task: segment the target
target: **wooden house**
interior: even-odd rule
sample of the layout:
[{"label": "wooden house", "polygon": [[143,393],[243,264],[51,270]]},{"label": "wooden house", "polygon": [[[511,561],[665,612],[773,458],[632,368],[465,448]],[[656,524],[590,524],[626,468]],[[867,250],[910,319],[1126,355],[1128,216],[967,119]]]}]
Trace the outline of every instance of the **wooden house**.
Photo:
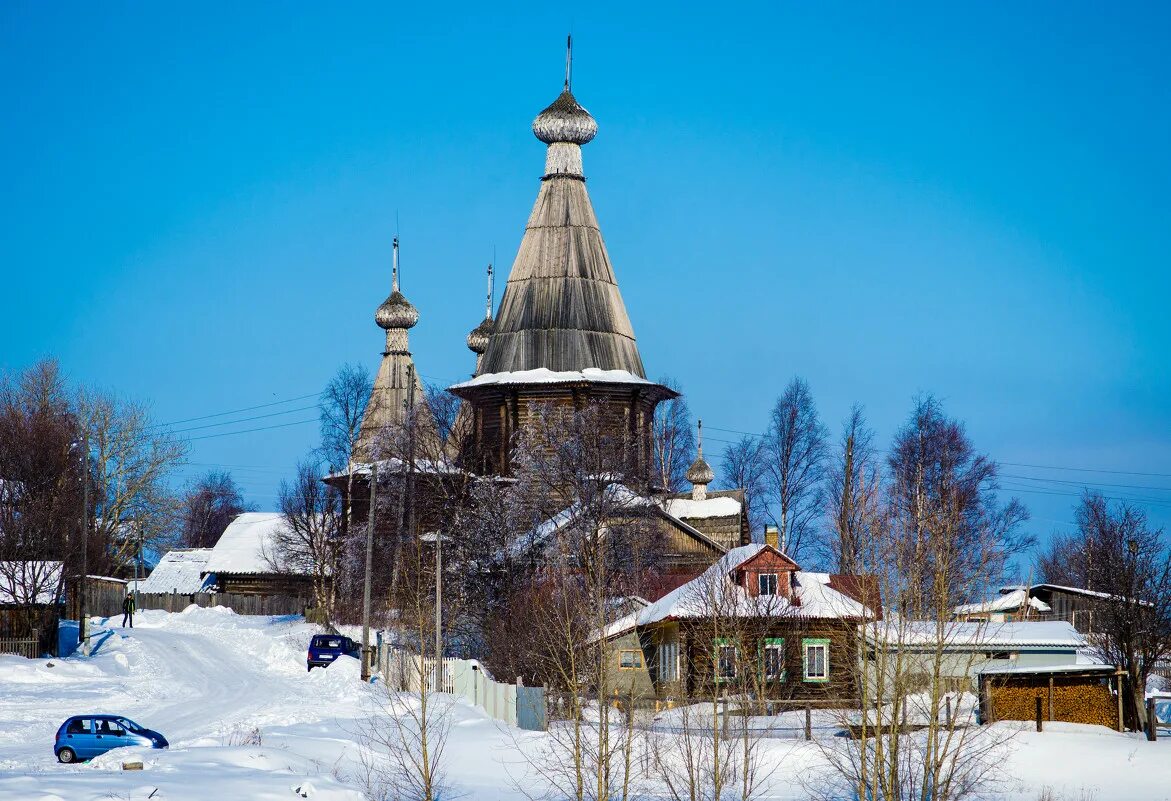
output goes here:
[{"label": "wooden house", "polygon": [[679,700],[745,693],[762,700],[803,700],[826,703],[854,698],[852,636],[859,621],[872,617],[880,606],[877,597],[866,597],[873,584],[861,578],[806,572],[772,544],[752,544],[733,548],[700,575],[644,608],[617,620],[599,635],[612,655],[611,686],[638,696]]},{"label": "wooden house", "polygon": [[1041,621],[1062,621],[1070,623],[1077,631],[1087,634],[1093,634],[1095,612],[1103,602],[1113,597],[1108,593],[1075,587],[1043,583],[1028,585],[1012,585],[1001,587],[999,596],[988,601],[958,606],[953,611],[957,620],[995,623],[1030,620]]},{"label": "wooden house", "polygon": [[287,523],[281,513],[248,512],[239,515],[230,523],[213,548],[202,571],[202,575],[215,574],[215,590],[224,593],[312,598],[312,575],[301,571],[281,566],[274,545],[274,534]]}]

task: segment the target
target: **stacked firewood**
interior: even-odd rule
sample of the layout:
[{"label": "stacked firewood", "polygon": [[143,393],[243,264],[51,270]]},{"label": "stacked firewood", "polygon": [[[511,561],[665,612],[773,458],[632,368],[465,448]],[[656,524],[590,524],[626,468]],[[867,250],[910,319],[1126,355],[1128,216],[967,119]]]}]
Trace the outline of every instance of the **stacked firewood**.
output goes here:
[{"label": "stacked firewood", "polygon": [[[1052,690],[1052,720],[1100,725],[1115,729],[1117,722],[1117,700],[1107,687],[1101,684],[1079,683],[1055,684]],[[1048,720],[1050,713],[1050,689],[1047,684],[1017,685],[993,685],[990,689],[993,717],[997,720],[1034,720],[1036,712],[1036,699],[1041,698],[1042,719]]]}]

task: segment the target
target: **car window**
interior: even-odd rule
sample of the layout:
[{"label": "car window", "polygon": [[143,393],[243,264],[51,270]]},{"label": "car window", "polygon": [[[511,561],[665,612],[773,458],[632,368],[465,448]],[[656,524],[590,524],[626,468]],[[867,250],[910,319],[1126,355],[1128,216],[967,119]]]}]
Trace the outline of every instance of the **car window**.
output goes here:
[{"label": "car window", "polygon": [[74,734],[85,734],[90,732],[90,721],[87,719],[75,719],[69,722],[67,729],[67,733]]},{"label": "car window", "polygon": [[117,725],[126,730],[132,732],[137,732],[142,730],[142,727],[128,719],[122,718],[116,720]]}]

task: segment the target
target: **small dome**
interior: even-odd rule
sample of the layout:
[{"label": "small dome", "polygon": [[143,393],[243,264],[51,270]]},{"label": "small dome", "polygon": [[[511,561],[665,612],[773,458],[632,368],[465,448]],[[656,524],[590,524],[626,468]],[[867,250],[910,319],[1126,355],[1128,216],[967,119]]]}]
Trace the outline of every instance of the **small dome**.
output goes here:
[{"label": "small dome", "polygon": [[396,289],[378,308],[375,313],[375,321],[382,329],[408,329],[417,324],[419,317],[418,310]]},{"label": "small dome", "polygon": [[714,479],[714,471],[701,455],[696,458],[689,468],[685,476],[688,481],[693,484],[700,484],[705,485],[711,483]]},{"label": "small dome", "polygon": [[485,353],[487,348],[489,339],[494,329],[494,320],[488,315],[478,326],[471,331],[467,337],[467,345],[470,350],[479,355]]},{"label": "small dome", "polygon": [[591,141],[597,133],[598,127],[594,118],[580,105],[569,91],[565,89],[556,100],[536,117],[532,125],[533,133],[538,139],[547,144],[562,142],[583,145]]}]

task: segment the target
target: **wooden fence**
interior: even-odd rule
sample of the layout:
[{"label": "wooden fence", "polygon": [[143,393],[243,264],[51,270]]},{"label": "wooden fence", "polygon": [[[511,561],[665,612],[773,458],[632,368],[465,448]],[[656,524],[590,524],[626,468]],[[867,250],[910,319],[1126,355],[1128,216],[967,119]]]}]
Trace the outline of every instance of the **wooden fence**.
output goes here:
[{"label": "wooden fence", "polygon": [[[303,614],[312,604],[311,600],[299,597],[254,595],[233,593],[201,593],[185,594],[173,593],[137,593],[136,606],[139,611],[151,609],[179,612],[193,604],[200,607],[222,606],[232,608],[236,613],[244,615],[276,615]],[[107,587],[87,587],[87,612],[91,615],[107,617],[121,616],[125,593],[119,589]]]},{"label": "wooden fence", "polygon": [[37,658],[40,654],[39,641],[35,636],[31,638],[0,638],[0,654],[13,654],[22,656],[26,658],[33,659]]},{"label": "wooden fence", "polygon": [[[444,657],[442,661],[442,692],[461,696],[478,706],[493,718],[527,730],[542,731],[547,729],[544,687],[532,687],[495,681],[478,661]],[[385,642],[380,635],[377,646],[376,669],[391,690],[413,692],[429,691],[434,687],[435,659],[420,656]]]}]

